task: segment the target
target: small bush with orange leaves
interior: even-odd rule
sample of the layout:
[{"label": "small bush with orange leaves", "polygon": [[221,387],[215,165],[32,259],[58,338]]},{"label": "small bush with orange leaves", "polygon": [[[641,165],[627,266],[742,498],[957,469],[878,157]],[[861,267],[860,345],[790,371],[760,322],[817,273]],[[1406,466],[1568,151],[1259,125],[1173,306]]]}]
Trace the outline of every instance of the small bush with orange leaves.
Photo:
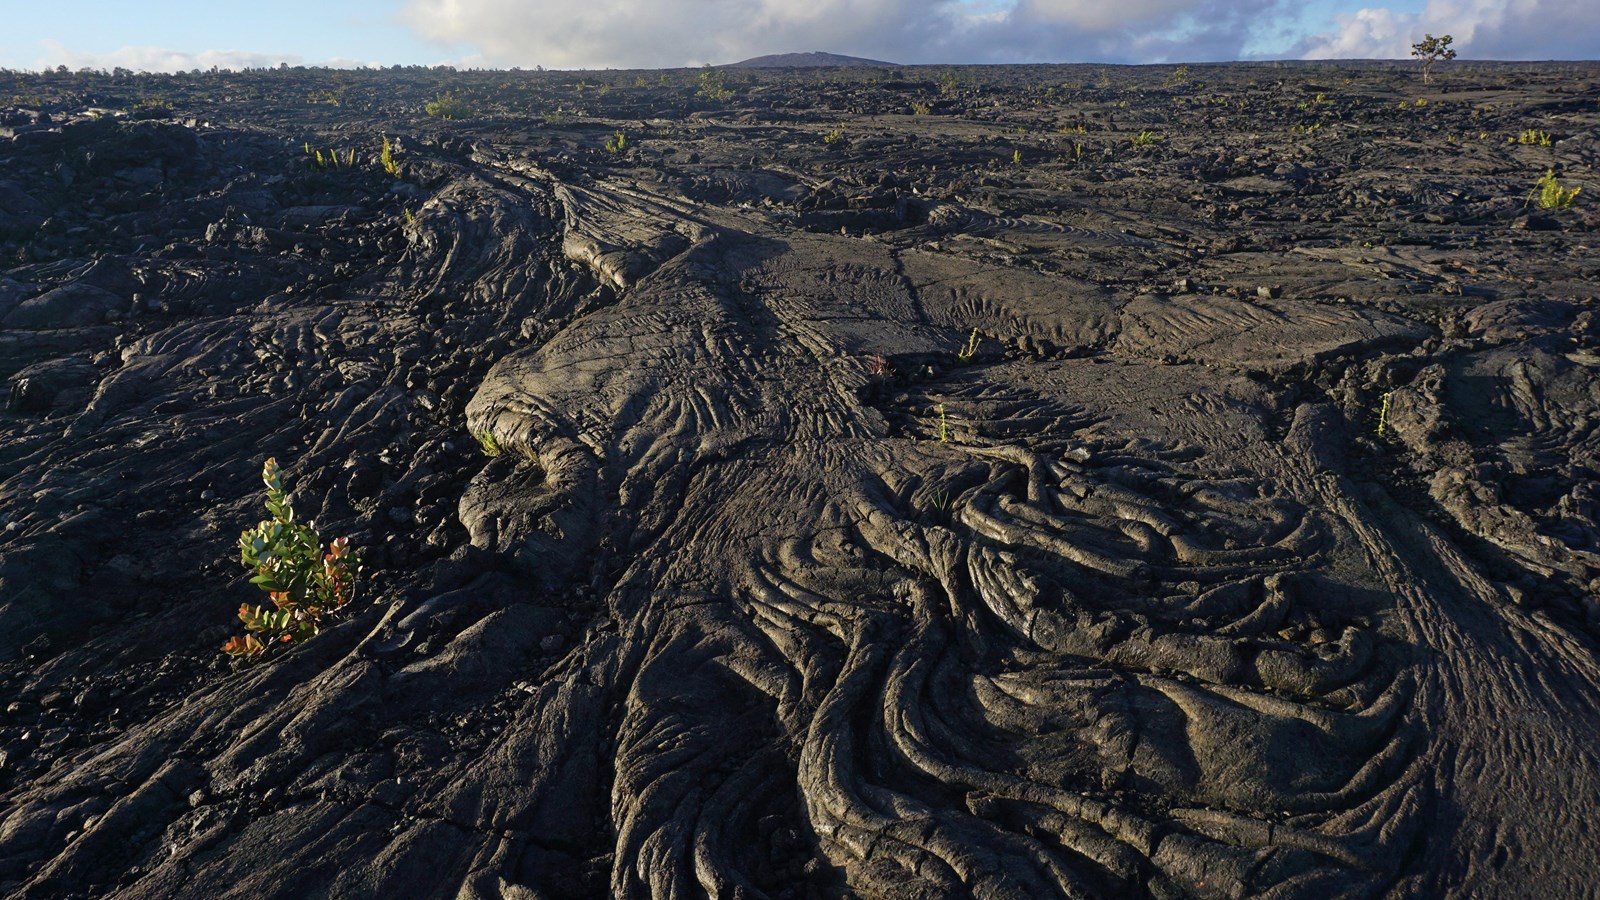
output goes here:
[{"label": "small bush with orange leaves", "polygon": [[239,542],[242,564],[254,573],[249,581],[268,593],[273,609],[243,603],[237,613],[248,633],[228,639],[221,651],[236,657],[259,657],[272,643],[293,643],[316,635],[323,621],[353,600],[355,580],[360,570],[358,554],[350,550],[347,536],[332,540],[324,553],[319,535],[312,527],[294,522],[294,513],[284,490],[281,470],[273,458],[267,459],[262,472],[267,489],[266,507],[271,517],[242,533]]}]

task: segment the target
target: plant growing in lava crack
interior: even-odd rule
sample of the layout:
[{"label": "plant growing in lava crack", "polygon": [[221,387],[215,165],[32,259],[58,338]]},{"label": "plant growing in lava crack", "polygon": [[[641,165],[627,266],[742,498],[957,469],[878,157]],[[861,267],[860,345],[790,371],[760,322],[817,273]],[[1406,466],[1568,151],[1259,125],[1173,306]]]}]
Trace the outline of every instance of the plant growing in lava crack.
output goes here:
[{"label": "plant growing in lava crack", "polygon": [[1412,45],[1411,55],[1421,60],[1425,83],[1431,82],[1431,68],[1436,62],[1454,59],[1457,55],[1455,50],[1449,47],[1454,38],[1448,34],[1441,37],[1425,34],[1424,40]]},{"label": "plant growing in lava crack", "polygon": [[619,130],[615,132],[613,136],[606,140],[605,147],[606,152],[614,155],[622,152],[627,147],[627,140],[624,132]]},{"label": "plant growing in lava crack", "polygon": [[477,441],[484,456],[494,458],[501,456],[504,451],[494,434],[487,429],[473,433]]},{"label": "plant growing in lava crack", "polygon": [[1566,209],[1572,206],[1582,188],[1564,188],[1554,174],[1553,170],[1548,170],[1536,183],[1535,189],[1538,193],[1538,204],[1541,209]]},{"label": "plant growing in lava crack", "polygon": [[732,98],[734,94],[732,90],[727,87],[727,80],[725,71],[707,66],[698,74],[699,93],[711,100],[718,102],[724,102]]},{"label": "plant growing in lava crack", "polygon": [[349,148],[342,159],[337,150],[330,148],[325,155],[321,149],[313,149],[307,140],[304,144],[305,153],[314,161],[315,167],[319,170],[336,169],[340,167],[353,168],[355,163],[355,148]]},{"label": "plant growing in lava crack", "polygon": [[380,154],[380,162],[385,171],[392,176],[399,177],[400,165],[393,155],[393,146],[385,134],[382,140],[382,146]]},{"label": "plant growing in lava crack", "polygon": [[974,358],[981,343],[981,335],[978,328],[974,327],[966,344],[962,350],[957,353],[957,360],[963,363],[969,362]]},{"label": "plant growing in lava crack", "polygon": [[456,120],[468,118],[473,114],[470,104],[448,92],[440,95],[425,105],[425,112],[432,117],[450,120]]},{"label": "plant growing in lava crack", "polygon": [[332,540],[324,553],[319,534],[310,526],[296,523],[283,486],[281,470],[273,458],[268,458],[261,473],[267,488],[266,508],[271,516],[239,536],[241,563],[255,574],[249,581],[267,592],[274,609],[242,603],[238,615],[248,634],[228,639],[221,651],[235,657],[256,657],[265,651],[268,643],[292,643],[317,635],[321,621],[353,600],[355,580],[360,571],[359,556],[350,549],[347,536]]}]

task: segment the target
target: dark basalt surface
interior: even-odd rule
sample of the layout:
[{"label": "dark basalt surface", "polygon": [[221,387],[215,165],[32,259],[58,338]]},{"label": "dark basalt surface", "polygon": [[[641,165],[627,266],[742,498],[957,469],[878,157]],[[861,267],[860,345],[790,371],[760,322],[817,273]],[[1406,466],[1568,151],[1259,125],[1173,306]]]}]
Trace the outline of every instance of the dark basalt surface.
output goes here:
[{"label": "dark basalt surface", "polygon": [[[695,72],[276,71],[159,76],[0,75],[0,638],[0,893],[25,897],[1591,897],[1600,865],[1600,487],[1600,258],[1594,250],[1599,65],[1453,65],[1426,86],[1409,67],[1331,64],[1118,68],[910,69],[728,73],[728,100],[700,95]],[[237,562],[236,535],[261,516],[260,465],[281,461],[301,516],[361,547],[369,573],[350,612],[314,640],[245,665],[218,654],[239,603],[260,601]],[[1540,211],[1528,195],[1546,169],[1584,190],[1571,210]],[[462,121],[429,119],[422,106],[447,90],[473,108]],[[397,142],[398,177],[377,161],[383,134]],[[305,147],[355,156],[319,168]],[[488,459],[473,436],[485,431],[507,452]]]}]

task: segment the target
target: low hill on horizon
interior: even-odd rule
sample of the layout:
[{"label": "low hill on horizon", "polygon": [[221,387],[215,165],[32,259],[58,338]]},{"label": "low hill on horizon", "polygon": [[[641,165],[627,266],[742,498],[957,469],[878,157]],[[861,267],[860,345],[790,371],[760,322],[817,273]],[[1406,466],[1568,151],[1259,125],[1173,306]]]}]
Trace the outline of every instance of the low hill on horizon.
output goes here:
[{"label": "low hill on horizon", "polygon": [[729,68],[790,68],[813,67],[889,67],[899,65],[895,63],[821,52],[808,52],[767,55],[725,65]]}]

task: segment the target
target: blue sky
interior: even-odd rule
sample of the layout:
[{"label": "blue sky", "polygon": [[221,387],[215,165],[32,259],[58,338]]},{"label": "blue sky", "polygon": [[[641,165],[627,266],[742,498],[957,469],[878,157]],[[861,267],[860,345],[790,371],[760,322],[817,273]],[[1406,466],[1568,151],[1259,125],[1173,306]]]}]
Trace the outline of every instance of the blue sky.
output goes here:
[{"label": "blue sky", "polygon": [[0,66],[36,68],[59,58],[51,43],[77,56],[109,56],[132,45],[194,53],[228,51],[299,57],[308,63],[337,60],[419,62],[440,58],[446,49],[423,41],[398,18],[395,3],[319,3],[306,0],[275,0],[269,3],[205,3],[192,0],[170,0],[164,3],[133,3],[92,0],[75,3],[26,2],[5,13],[6,29],[0,30]]},{"label": "blue sky", "polygon": [[56,66],[161,70],[275,65],[452,64],[460,66],[657,67],[726,62],[765,53],[824,50],[906,63],[977,62],[1173,62],[1256,58],[1401,57],[1423,31],[1454,33],[1462,58],[1600,58],[1600,0],[1312,0],[1303,4],[1286,0],[582,0],[342,0],[259,2],[27,2],[8,9],[0,36],[0,67],[34,69]]},{"label": "blue sky", "polygon": [[[308,64],[345,60],[392,63],[433,62],[450,55],[453,49],[426,42],[398,18],[398,4],[379,2],[359,3],[295,0],[244,3],[174,0],[158,3],[136,3],[89,0],[73,3],[25,2],[6,12],[7,28],[0,31],[0,65],[33,69],[60,62],[52,43],[77,56],[109,56],[127,47],[146,47],[197,54],[207,51],[235,51],[299,59]],[[457,54],[471,51],[465,46]]]}]

